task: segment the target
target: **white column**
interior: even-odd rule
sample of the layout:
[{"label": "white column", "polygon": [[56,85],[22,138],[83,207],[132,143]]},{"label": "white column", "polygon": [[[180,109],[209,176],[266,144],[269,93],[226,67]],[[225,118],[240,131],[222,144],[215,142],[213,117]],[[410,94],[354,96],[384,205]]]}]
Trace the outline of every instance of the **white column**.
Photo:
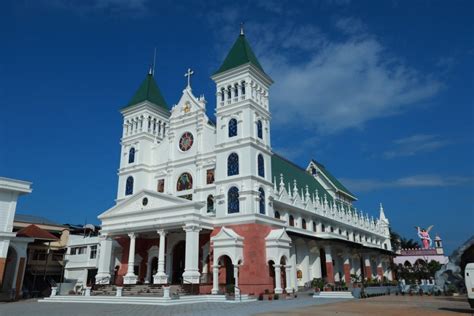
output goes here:
[{"label": "white column", "polygon": [[238,284],[239,270],[238,265],[234,265],[234,272],[235,286],[236,288],[234,293],[236,297],[239,295],[240,295],[239,283]]},{"label": "white column", "polygon": [[159,238],[159,246],[158,267],[157,272],[154,276],[154,284],[167,284],[168,282],[168,277],[166,273],[165,272],[165,245],[166,231],[162,230],[158,230]]},{"label": "white column", "polygon": [[127,273],[124,277],[124,284],[136,284],[137,280],[137,277],[134,273],[135,250],[135,243],[136,237],[135,233],[129,233],[128,235],[130,239],[129,255],[128,262]]},{"label": "white column", "polygon": [[97,284],[110,284],[111,275],[110,274],[110,270],[112,250],[113,240],[105,234],[104,234],[99,237],[100,243],[98,263],[98,272],[95,278]]},{"label": "white column", "polygon": [[287,294],[289,294],[293,292],[293,290],[291,286],[291,274],[292,272],[291,265],[286,265],[285,268],[286,286],[285,291],[286,289]]},{"label": "white column", "polygon": [[214,266],[213,264],[213,287],[211,293],[212,295],[218,294],[218,277],[219,267],[216,263]]},{"label": "white column", "polygon": [[275,294],[280,294],[284,291],[283,290],[281,287],[281,265],[277,264],[274,264],[275,276],[275,288],[274,290]]},{"label": "white column", "polygon": [[186,234],[185,259],[185,269],[183,275],[183,280],[187,283],[199,284],[200,280],[200,273],[198,268],[199,254],[199,233],[201,229],[198,225],[188,225],[184,227]]}]

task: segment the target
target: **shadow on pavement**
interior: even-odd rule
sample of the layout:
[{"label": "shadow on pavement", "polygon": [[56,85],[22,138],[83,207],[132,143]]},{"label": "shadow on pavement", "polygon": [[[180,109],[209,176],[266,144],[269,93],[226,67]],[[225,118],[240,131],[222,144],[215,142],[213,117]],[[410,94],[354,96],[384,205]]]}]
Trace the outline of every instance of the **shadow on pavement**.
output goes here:
[{"label": "shadow on pavement", "polygon": [[474,315],[474,309],[455,308],[439,308],[439,310],[446,311],[456,312],[458,313]]}]

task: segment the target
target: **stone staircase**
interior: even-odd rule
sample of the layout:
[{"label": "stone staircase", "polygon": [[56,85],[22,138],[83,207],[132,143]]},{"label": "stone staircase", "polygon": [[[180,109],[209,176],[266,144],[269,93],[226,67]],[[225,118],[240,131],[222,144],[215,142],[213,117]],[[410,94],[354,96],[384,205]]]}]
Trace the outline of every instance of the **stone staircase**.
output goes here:
[{"label": "stone staircase", "polygon": [[[154,297],[163,297],[163,289],[162,285],[148,284],[144,284],[142,285],[123,285],[122,296],[131,296]],[[95,285],[91,293],[92,296],[116,296],[116,285]],[[180,285],[170,285],[170,295],[175,295],[182,296],[187,295],[190,293]]]}]

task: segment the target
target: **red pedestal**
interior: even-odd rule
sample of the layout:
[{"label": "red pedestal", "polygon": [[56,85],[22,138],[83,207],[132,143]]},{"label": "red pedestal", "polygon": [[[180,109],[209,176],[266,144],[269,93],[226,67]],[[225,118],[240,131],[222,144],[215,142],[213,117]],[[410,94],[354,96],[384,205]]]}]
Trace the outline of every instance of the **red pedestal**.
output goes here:
[{"label": "red pedestal", "polygon": [[366,266],[364,267],[365,271],[365,277],[369,280],[373,279],[372,278],[372,271],[370,266]]},{"label": "red pedestal", "polygon": [[345,280],[346,284],[350,284],[351,283],[350,268],[351,270],[350,264],[344,264],[344,272]]},{"label": "red pedestal", "polygon": [[327,261],[326,263],[327,281],[329,283],[333,283],[335,282],[334,275],[334,270],[333,263]]}]

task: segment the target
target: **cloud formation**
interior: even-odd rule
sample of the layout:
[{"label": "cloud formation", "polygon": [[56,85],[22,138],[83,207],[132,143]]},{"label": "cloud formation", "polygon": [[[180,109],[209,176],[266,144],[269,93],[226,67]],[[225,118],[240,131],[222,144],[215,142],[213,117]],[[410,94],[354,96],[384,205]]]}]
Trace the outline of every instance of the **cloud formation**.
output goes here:
[{"label": "cloud formation", "polygon": [[414,175],[386,181],[377,179],[351,179],[345,178],[341,179],[342,183],[343,183],[356,192],[366,192],[389,188],[403,188],[426,187],[445,187],[462,185],[473,181],[473,177],[448,176],[444,176],[429,174],[423,175]]},{"label": "cloud formation", "polygon": [[[313,24],[296,24],[293,19],[281,19],[276,18],[269,21],[249,21],[246,25],[246,32],[251,40],[254,49],[266,72],[270,74],[275,82],[270,95],[273,118],[273,124],[286,126],[297,125],[322,134],[336,133],[353,128],[363,128],[368,121],[399,114],[417,107],[427,102],[439,92],[443,85],[429,74],[424,74],[413,68],[408,66],[399,58],[393,55],[383,43],[370,33],[364,23],[354,18],[339,18],[333,26],[337,36],[329,35]],[[219,38],[235,38],[235,26],[239,21],[239,9],[226,8],[223,14],[215,14],[211,24],[217,28]]]},{"label": "cloud formation", "polygon": [[413,156],[420,153],[425,153],[434,151],[443,147],[449,144],[451,142],[441,139],[435,135],[416,134],[411,136],[399,139],[393,141],[393,145],[391,149],[388,150],[383,153],[384,158],[391,159],[396,157]]}]

